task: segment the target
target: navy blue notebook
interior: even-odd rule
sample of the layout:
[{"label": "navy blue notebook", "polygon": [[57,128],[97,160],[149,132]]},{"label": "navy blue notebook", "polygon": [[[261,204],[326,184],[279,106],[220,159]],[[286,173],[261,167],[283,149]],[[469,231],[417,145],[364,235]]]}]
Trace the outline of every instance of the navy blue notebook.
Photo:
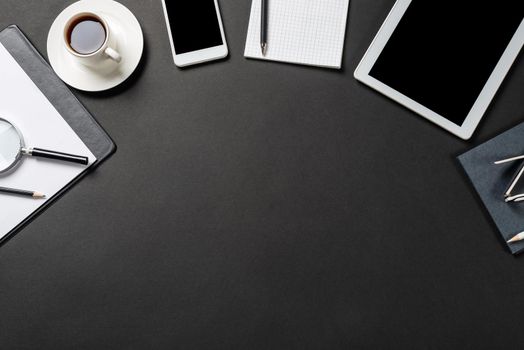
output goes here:
[{"label": "navy blue notebook", "polygon": [[[524,231],[524,203],[506,203],[503,195],[518,169],[522,164],[522,160],[495,166],[494,161],[524,154],[524,122],[485,143],[459,156],[459,160],[500,232],[505,242],[516,234]],[[514,255],[524,250],[524,241],[507,245]],[[523,183],[514,190],[514,194],[524,193],[524,178]]]}]

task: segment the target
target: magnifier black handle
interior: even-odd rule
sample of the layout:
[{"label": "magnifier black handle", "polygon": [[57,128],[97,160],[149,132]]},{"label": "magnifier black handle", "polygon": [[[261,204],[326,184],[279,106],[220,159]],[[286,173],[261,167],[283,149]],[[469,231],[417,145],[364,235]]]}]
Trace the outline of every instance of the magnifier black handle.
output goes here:
[{"label": "magnifier black handle", "polygon": [[88,165],[88,157],[79,156],[60,152],[53,151],[37,148],[33,148],[28,152],[31,156],[44,158],[57,160],[64,161],[77,164]]}]

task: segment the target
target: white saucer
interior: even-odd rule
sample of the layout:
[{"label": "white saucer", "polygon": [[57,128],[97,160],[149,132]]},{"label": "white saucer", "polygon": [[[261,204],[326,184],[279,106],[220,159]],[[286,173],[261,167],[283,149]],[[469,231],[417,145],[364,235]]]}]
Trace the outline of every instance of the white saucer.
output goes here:
[{"label": "white saucer", "polygon": [[[59,77],[67,84],[77,89],[87,91],[101,91],[110,89],[122,83],[131,75],[138,65],[142,55],[144,43],[142,30],[137,19],[124,5],[112,0],[81,0],[71,5],[61,12],[52,25],[48,35],[47,46],[48,57],[51,65]],[[114,48],[122,55],[122,60],[119,65],[109,59],[96,69],[88,67],[78,62],[66,49],[63,42],[63,29],[67,21],[75,14],[84,11],[94,12],[106,20],[112,33],[116,39],[118,46]]]}]

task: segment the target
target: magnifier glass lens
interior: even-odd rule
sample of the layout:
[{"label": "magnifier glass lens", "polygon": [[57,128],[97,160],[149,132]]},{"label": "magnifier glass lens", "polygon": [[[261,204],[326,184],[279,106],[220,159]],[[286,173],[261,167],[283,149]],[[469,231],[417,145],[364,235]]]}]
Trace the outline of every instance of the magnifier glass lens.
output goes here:
[{"label": "magnifier glass lens", "polygon": [[5,121],[0,119],[0,172],[4,171],[11,167],[17,160],[17,157],[20,151],[21,146],[19,134],[13,125]]}]

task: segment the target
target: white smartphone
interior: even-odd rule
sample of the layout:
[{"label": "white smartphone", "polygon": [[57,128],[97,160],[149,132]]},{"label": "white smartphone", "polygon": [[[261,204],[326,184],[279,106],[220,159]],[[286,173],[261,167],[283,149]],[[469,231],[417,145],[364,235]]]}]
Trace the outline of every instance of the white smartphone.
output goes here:
[{"label": "white smartphone", "polygon": [[226,57],[228,54],[228,50],[219,8],[217,0],[162,0],[166,22],[175,64],[179,67],[197,64]]}]

